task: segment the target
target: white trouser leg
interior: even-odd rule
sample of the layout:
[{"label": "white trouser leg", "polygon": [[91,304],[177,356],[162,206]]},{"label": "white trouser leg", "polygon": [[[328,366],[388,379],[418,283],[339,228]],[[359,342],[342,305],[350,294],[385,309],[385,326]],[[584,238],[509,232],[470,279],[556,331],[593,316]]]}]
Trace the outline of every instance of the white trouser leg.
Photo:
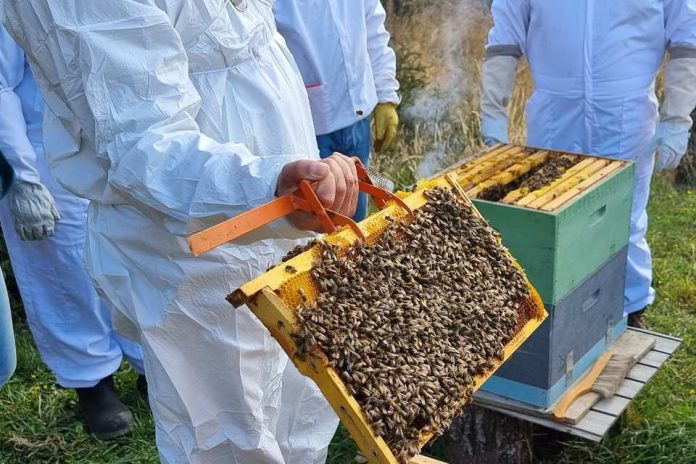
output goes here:
[{"label": "white trouser leg", "polygon": [[59,385],[68,388],[90,387],[117,370],[122,360],[122,350],[112,333],[110,311],[98,297],[86,271],[83,258],[88,202],[72,195],[61,188],[48,174],[45,166],[38,165],[42,180],[52,193],[62,217],[61,221],[57,223],[54,236],[41,241],[21,241],[15,231],[12,214],[6,202],[0,203],[0,219],[13,270],[19,287],[30,328],[43,360],[56,375]]},{"label": "white trouser leg", "polygon": [[328,448],[335,433],[339,420],[330,405],[314,382],[300,373],[292,363],[288,362],[282,378],[282,404],[277,429],[277,437],[287,464],[324,464],[328,454]]},{"label": "white trouser leg", "polygon": [[145,374],[145,370],[143,356],[143,352],[140,345],[136,342],[122,336],[115,332],[113,332],[113,337],[120,346],[123,356],[138,374]]},{"label": "white trouser leg", "polygon": [[652,263],[650,249],[645,238],[648,225],[647,205],[650,193],[650,185],[653,171],[654,157],[644,157],[636,163],[636,169],[633,204],[632,203],[630,238],[626,276],[626,285],[624,301],[624,309],[626,313],[638,311],[653,303],[655,296],[655,292],[651,286],[652,282]]},{"label": "white trouser leg", "polygon": [[[295,462],[283,457],[276,430],[279,418],[286,405],[281,399],[283,374],[288,361],[278,344],[248,308],[233,309],[224,299],[234,289],[280,258],[283,252],[274,241],[260,242],[242,247],[227,246],[193,258],[183,240],[170,235],[161,227],[161,221],[151,221],[130,207],[93,205],[90,215],[90,237],[87,254],[90,270],[102,293],[107,295],[113,306],[138,329],[143,348],[151,408],[155,419],[157,443],[162,461],[167,463],[284,464],[292,462],[309,463],[303,456],[321,456],[335,429],[335,417],[331,417],[329,427],[315,420],[316,429],[306,424],[289,433],[291,445],[306,448]],[[314,433],[321,436],[320,443],[313,437]],[[290,410],[298,404],[288,404]]]}]

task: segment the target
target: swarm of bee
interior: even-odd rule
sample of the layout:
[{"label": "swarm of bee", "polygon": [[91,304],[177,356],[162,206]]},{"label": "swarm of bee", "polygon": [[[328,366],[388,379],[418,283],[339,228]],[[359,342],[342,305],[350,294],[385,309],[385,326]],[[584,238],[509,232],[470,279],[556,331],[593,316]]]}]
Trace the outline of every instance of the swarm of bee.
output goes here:
[{"label": "swarm of bee", "polygon": [[320,262],[310,271],[319,288],[318,298],[297,308],[299,327],[295,337],[301,357],[317,346],[328,356],[330,364],[340,375],[348,389],[363,409],[375,433],[383,438],[399,461],[405,463],[418,453],[421,433],[441,434],[471,398],[477,377],[493,369],[502,358],[504,346],[536,312],[529,302],[529,289],[524,277],[499,244],[499,237],[473,209],[448,190],[435,189],[426,192],[429,200],[409,223],[393,222],[374,245],[356,244],[340,255],[337,248],[322,242]]},{"label": "swarm of bee", "polygon": [[479,196],[479,198],[490,201],[498,201],[504,198],[508,193],[518,189],[523,188],[530,192],[537,190],[549,184],[559,178],[570,168],[580,161],[580,157],[555,156],[557,157],[551,157],[545,162],[514,180],[513,182],[505,185],[495,185],[484,190]]}]

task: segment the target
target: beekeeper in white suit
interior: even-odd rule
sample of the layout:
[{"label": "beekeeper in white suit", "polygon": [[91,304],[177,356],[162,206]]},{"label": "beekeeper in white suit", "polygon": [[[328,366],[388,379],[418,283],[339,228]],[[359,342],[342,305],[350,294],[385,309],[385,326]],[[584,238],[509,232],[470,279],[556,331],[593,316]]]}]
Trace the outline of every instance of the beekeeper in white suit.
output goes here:
[{"label": "beekeeper in white suit", "polygon": [[[0,224],[31,331],[42,359],[55,374],[59,386],[76,390],[81,411],[91,431],[98,437],[104,439],[116,438],[128,432],[132,422],[131,414],[114,389],[112,374],[117,371],[124,356],[142,374],[142,353],[137,344],[118,336],[112,329],[110,311],[97,296],[84,266],[83,252],[86,234],[88,202],[62,189],[50,174],[44,157],[42,136],[43,102],[23,53],[4,28],[0,27],[0,149],[15,173],[15,181],[8,192],[7,199],[0,203]],[[144,385],[144,376],[138,381]]]},{"label": "beekeeper in white suit", "polygon": [[[313,402],[305,388],[283,388],[282,375],[289,361],[277,343],[248,309],[234,310],[225,301],[226,295],[279,260],[296,242],[299,231],[287,220],[261,229],[243,245],[227,245],[194,259],[184,238],[194,230],[242,212],[296,188],[302,179],[320,182],[316,191],[325,205],[346,215],[354,214],[357,198],[355,166],[340,154],[320,162],[304,85],[282,38],[276,32],[271,0],[126,0],[114,1],[70,0],[4,0],[4,22],[28,54],[47,104],[46,152],[57,180],[73,192],[91,200],[86,257],[93,280],[115,310],[114,319],[142,342],[160,457],[166,463],[322,463],[337,423],[332,415],[316,413],[329,407],[311,383]],[[292,429],[276,428],[281,415],[294,417]],[[303,451],[287,461],[285,446],[301,446]]]},{"label": "beekeeper in white suit", "polygon": [[[320,155],[326,157],[337,151],[359,157],[365,166],[369,165],[372,148],[380,153],[396,139],[399,120],[397,109],[401,99],[398,94],[399,84],[396,78],[396,55],[389,45],[390,35],[385,26],[386,12],[379,0],[275,0],[275,11],[278,29],[296,60],[308,93]],[[367,195],[361,194],[354,220],[361,220],[366,217],[368,208]],[[370,121],[374,123],[374,145]]]},{"label": "beekeeper in white suit", "polygon": [[[624,305],[631,326],[643,327],[643,310],[654,301],[651,255],[645,236],[648,224],[647,207],[656,149],[658,169],[675,168],[685,152],[692,122],[689,115],[696,105],[696,0],[636,0],[628,2],[608,2],[597,0],[494,0],[492,7],[494,25],[489,35],[482,75],[481,131],[487,145],[507,141],[507,111],[519,58],[524,54],[528,59],[536,88],[527,106],[528,145],[606,156],[635,161],[636,169]],[[671,56],[666,68],[665,99],[659,115],[654,81],[667,53]]]}]

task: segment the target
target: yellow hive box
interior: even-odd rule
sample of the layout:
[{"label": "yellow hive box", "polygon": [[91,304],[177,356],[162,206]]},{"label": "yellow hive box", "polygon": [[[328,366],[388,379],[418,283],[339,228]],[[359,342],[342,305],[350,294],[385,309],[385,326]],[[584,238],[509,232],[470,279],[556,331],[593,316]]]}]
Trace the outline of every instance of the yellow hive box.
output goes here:
[{"label": "yellow hive box", "polygon": [[[311,270],[320,257],[320,251],[318,245],[287,261],[244,285],[229,296],[228,300],[237,307],[246,303],[279,343],[302,374],[313,379],[329,402],[369,463],[394,464],[398,462],[384,440],[374,434],[365,415],[357,402],[348,391],[338,373],[328,365],[327,356],[316,348],[303,360],[296,356],[297,346],[292,336],[297,328],[295,310],[301,303],[314,301],[318,293],[318,287],[310,275]],[[538,293],[530,284],[531,298],[527,303],[535,316],[526,323],[504,349],[504,360],[508,359],[521,344],[536,330],[547,315]],[[370,243],[374,242],[389,225],[386,217],[406,220],[408,214],[393,202],[358,224]],[[404,197],[404,202],[415,211],[429,201],[423,193],[424,189],[439,187],[456,190],[465,201],[469,201],[452,176],[444,176],[419,186],[415,192]],[[349,227],[322,238],[325,242],[335,244],[344,249],[360,239]],[[489,378],[502,362],[494,369],[476,378],[475,391]],[[440,462],[424,456],[416,456],[411,462],[417,464],[431,464]],[[421,445],[426,443],[432,436],[422,436]],[[291,274],[286,267],[294,268]]]}]

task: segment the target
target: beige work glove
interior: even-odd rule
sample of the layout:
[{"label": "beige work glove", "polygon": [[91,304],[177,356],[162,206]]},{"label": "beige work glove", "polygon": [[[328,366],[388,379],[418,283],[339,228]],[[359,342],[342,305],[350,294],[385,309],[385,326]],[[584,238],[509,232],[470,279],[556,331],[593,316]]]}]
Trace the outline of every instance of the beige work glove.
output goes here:
[{"label": "beige work glove", "polygon": [[17,181],[10,189],[7,200],[13,215],[15,227],[20,238],[24,241],[42,240],[54,234],[55,224],[61,217],[56,207],[54,198],[43,184],[36,182]]}]

